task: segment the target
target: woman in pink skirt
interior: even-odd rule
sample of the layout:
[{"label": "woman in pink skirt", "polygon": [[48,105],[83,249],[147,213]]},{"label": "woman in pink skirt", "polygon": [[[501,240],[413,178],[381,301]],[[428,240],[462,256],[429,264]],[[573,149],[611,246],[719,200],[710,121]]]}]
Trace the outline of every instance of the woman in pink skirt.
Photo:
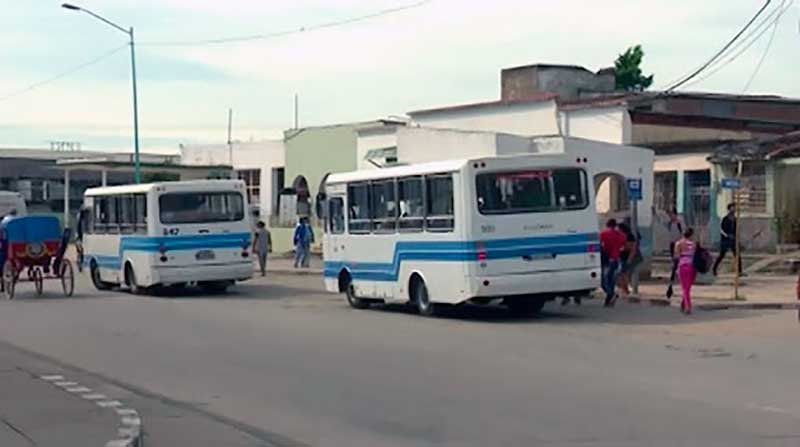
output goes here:
[{"label": "woman in pink skirt", "polygon": [[694,257],[697,247],[692,238],[694,232],[692,228],[689,228],[684,231],[683,236],[675,245],[674,250],[674,258],[678,260],[678,275],[680,280],[682,292],[681,312],[688,315],[692,313],[691,289],[695,281],[697,273],[694,264]]}]

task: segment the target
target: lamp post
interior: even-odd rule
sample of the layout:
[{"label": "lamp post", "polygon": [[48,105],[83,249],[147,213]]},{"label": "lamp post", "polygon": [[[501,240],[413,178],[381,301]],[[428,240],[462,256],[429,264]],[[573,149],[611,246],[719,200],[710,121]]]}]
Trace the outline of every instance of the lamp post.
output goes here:
[{"label": "lamp post", "polygon": [[134,31],[133,27],[126,29],[107,19],[87,9],[68,3],[63,3],[61,6],[66,9],[76,11],[82,11],[103,22],[128,35],[130,40],[132,80],[133,98],[134,134],[134,175],[135,183],[139,184],[141,180],[140,165],[140,155],[138,124],[138,101],[136,77],[135,52],[134,37]]}]

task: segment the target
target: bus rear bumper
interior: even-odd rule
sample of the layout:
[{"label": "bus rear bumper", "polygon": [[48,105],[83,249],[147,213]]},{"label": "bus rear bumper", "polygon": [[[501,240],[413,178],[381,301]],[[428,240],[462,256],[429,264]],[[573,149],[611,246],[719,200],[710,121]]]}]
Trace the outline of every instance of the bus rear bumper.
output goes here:
[{"label": "bus rear bumper", "polygon": [[483,298],[504,297],[524,295],[543,295],[558,296],[562,293],[568,294],[593,290],[600,287],[600,279],[601,275],[600,268],[588,268],[567,271],[539,272],[491,276],[477,276],[471,279],[471,290],[473,298]]},{"label": "bus rear bumper", "polygon": [[252,262],[248,260],[244,262],[210,265],[174,266],[156,266],[154,273],[153,284],[170,284],[188,282],[213,281],[238,281],[250,279],[253,275],[254,270]]}]

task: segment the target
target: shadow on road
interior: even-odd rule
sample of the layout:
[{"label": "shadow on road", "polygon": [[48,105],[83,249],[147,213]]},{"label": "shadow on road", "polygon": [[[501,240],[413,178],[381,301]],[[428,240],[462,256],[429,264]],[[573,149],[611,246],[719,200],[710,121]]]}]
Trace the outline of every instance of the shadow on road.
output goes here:
[{"label": "shadow on road", "polygon": [[[484,306],[469,304],[443,308],[439,318],[490,323],[522,323],[559,325],[594,324],[603,323],[623,325],[639,325],[684,324],[745,318],[756,311],[698,311],[688,316],[681,314],[676,307],[660,307],[638,304],[618,303],[614,308],[604,308],[601,300],[586,300],[582,306],[568,305],[563,307],[557,302],[549,302],[540,314],[529,316],[521,316],[513,314],[506,307],[498,305],[488,305]],[[382,311],[390,313],[416,315],[414,306],[398,304],[375,305],[372,311]]]},{"label": "shadow on road", "polygon": [[[171,299],[213,299],[236,300],[259,301],[274,301],[288,299],[300,295],[312,293],[317,293],[316,289],[311,289],[274,284],[259,284],[257,285],[237,285],[224,292],[210,292],[197,287],[190,287],[174,288],[168,287],[155,290],[148,293],[148,297]],[[257,288],[257,293],[253,293],[253,288]]]}]

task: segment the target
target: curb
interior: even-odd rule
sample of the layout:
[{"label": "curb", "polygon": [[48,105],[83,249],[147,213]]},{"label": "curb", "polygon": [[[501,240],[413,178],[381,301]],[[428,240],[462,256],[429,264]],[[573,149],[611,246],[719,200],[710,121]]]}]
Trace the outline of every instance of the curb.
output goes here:
[{"label": "curb", "polygon": [[[761,303],[698,303],[694,305],[694,308],[707,311],[730,310],[800,310],[800,303],[774,302],[763,302]],[[653,298],[631,297],[629,303],[643,304],[646,302],[652,306],[658,306],[667,307],[671,305],[671,301],[663,298]]]},{"label": "curb", "polygon": [[89,388],[80,385],[79,383],[70,381],[62,375],[43,375],[37,377],[40,379],[91,402],[95,403],[98,407],[106,409],[113,409],[120,418],[120,422],[117,432],[118,438],[111,440],[105,444],[105,447],[143,447],[143,443],[142,420],[137,411],[131,408],[125,408],[120,401],[112,399],[102,394],[95,393]]},{"label": "curb", "polygon": [[269,269],[268,267],[267,273],[286,274],[290,275],[307,276],[322,276],[323,274],[322,270],[308,269]]}]

